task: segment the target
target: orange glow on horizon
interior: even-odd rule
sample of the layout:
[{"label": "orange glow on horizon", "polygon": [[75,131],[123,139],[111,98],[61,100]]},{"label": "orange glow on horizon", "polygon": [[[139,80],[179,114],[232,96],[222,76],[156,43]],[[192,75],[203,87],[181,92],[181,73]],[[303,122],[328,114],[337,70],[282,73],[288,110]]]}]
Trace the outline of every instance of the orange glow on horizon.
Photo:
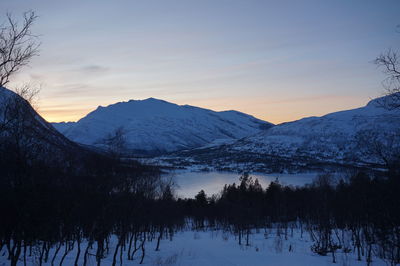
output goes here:
[{"label": "orange glow on horizon", "polygon": [[[175,100],[166,100],[172,103],[175,102],[180,105],[187,104],[216,111],[233,110],[239,111],[253,116],[259,119],[276,124],[292,121],[311,116],[321,116],[333,112],[365,106],[366,102],[362,102],[360,98],[348,97],[320,97],[285,99],[248,98],[236,99],[222,98]],[[90,112],[96,109],[98,105],[94,104],[80,104],[79,108],[72,105],[65,106],[49,105],[44,101],[39,107],[38,111],[48,122],[62,122],[77,121],[85,116]],[[113,102],[102,104],[103,107],[113,103]]]}]

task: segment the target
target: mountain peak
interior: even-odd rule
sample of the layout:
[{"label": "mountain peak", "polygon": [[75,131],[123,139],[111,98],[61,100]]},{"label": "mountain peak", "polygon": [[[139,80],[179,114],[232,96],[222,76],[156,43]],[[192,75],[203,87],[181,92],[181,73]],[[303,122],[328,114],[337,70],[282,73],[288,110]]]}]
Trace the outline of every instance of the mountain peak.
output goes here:
[{"label": "mountain peak", "polygon": [[153,97],[149,97],[149,98],[139,100],[131,99],[127,102],[129,103],[142,102],[157,102],[170,103],[164,100],[160,99],[158,99]]},{"label": "mountain peak", "polygon": [[95,110],[90,113],[89,114],[96,112],[121,112],[121,114],[135,112],[139,111],[141,109],[154,108],[158,108],[159,105],[161,109],[163,107],[162,106],[167,104],[172,106],[176,106],[178,105],[163,100],[150,97],[150,98],[139,100],[131,99],[127,101],[123,101],[114,103],[106,106],[98,106]]}]

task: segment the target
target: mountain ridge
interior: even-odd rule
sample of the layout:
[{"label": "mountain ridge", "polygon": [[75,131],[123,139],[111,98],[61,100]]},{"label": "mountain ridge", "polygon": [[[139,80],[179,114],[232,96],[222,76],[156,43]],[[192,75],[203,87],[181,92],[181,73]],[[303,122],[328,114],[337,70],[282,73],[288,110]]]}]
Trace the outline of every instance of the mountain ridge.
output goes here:
[{"label": "mountain ridge", "polygon": [[72,140],[84,144],[102,147],[104,140],[119,128],[124,130],[128,150],[143,153],[165,153],[185,149],[196,148],[210,143],[219,139],[239,139],[256,133],[272,126],[272,123],[266,122],[249,115],[233,110],[219,112],[199,107],[188,105],[179,105],[155,98],[150,98],[143,100],[130,100],[109,105],[105,107],[100,106],[76,122],[62,123],[53,123],[56,129]]}]

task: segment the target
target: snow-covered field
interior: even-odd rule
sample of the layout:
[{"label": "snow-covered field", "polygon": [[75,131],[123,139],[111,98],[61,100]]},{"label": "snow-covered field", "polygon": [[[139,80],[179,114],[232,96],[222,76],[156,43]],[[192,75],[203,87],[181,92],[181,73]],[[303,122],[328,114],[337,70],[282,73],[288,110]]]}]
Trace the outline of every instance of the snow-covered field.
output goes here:
[{"label": "snow-covered field", "polygon": [[[161,241],[160,251],[155,251],[156,241],[146,242],[146,255],[144,259],[143,265],[171,265],[188,266],[192,265],[201,266],[226,266],[231,265],[242,266],[271,265],[275,266],[286,265],[366,265],[365,256],[361,261],[357,261],[355,253],[344,253],[339,251],[336,255],[337,263],[333,264],[331,255],[325,256],[317,255],[311,252],[310,247],[313,244],[308,235],[305,231],[302,238],[299,231],[294,231],[293,236],[289,230],[286,240],[284,233],[278,237],[275,230],[261,230],[251,235],[249,246],[243,244],[239,246],[237,238],[234,235],[220,231],[189,231],[179,232],[175,234],[172,241],[165,239]],[[117,265],[136,265],[139,264],[141,254],[140,250],[136,253],[133,262],[126,259],[126,251],[123,255],[123,260],[121,264],[118,253],[117,260]],[[112,265],[113,256],[116,240],[112,239],[109,253],[106,258],[101,261],[101,265]],[[67,256],[64,261],[63,265],[74,265],[75,257],[77,252],[75,247]],[[2,249],[0,259],[0,265],[9,265],[6,256],[5,248]],[[371,265],[387,265],[384,261],[374,258]],[[27,258],[27,265],[36,265],[34,256]],[[89,256],[88,265],[96,265],[96,261],[94,256]],[[59,265],[62,251],[55,261],[55,265]],[[82,253],[78,264],[82,266],[83,260]],[[86,248],[86,243],[82,243],[82,248]],[[54,247],[50,253],[50,259],[54,251]],[[52,265],[49,262],[42,265]],[[91,253],[96,252],[92,249]],[[22,260],[19,264],[23,265]]]}]

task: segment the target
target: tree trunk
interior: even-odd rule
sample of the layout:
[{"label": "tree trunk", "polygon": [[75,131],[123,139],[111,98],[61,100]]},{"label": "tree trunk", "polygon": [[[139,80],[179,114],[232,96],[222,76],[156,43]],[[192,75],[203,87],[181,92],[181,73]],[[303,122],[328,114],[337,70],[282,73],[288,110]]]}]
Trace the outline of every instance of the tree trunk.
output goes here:
[{"label": "tree trunk", "polygon": [[160,240],[162,239],[163,233],[163,228],[161,228],[159,234],[157,241],[157,245],[155,251],[159,251],[160,250],[159,246],[160,248]]},{"label": "tree trunk", "polygon": [[122,266],[123,262],[123,251],[125,251],[125,241],[124,239],[120,248],[120,265]]},{"label": "tree trunk", "polygon": [[52,259],[51,264],[52,265],[54,265],[54,262],[60,249],[62,244],[60,243],[62,242],[60,242],[57,247]]},{"label": "tree trunk", "polygon": [[133,259],[131,257],[131,250],[134,234],[135,233],[132,233],[129,239],[129,244],[127,245],[129,245],[127,254],[128,260],[129,260]]},{"label": "tree trunk", "polygon": [[367,259],[366,262],[367,262],[367,266],[370,266],[372,262],[372,245],[370,242],[368,245]]},{"label": "tree trunk", "polygon": [[49,242],[46,246],[45,250],[44,261],[46,263],[48,262],[50,250],[51,248],[51,246]]},{"label": "tree trunk", "polygon": [[131,255],[131,259],[132,261],[135,254],[139,249],[139,247],[137,245],[138,236],[135,232],[134,241],[134,249]]},{"label": "tree trunk", "polygon": [[142,264],[145,256],[145,244],[146,238],[146,234],[144,231],[144,235],[143,240],[141,244],[142,255],[141,258],[140,264]]},{"label": "tree trunk", "polygon": [[249,241],[250,229],[247,229],[246,236],[246,246],[250,246]]},{"label": "tree trunk", "polygon": [[68,244],[66,241],[65,246],[65,250],[60,262],[59,266],[62,266],[62,264],[65,258],[70,251],[70,247],[69,249]]},{"label": "tree trunk", "polygon": [[77,253],[74,265],[77,266],[78,266],[78,262],[80,255],[81,251],[80,242],[81,242],[78,236],[77,243]]},{"label": "tree trunk", "polygon": [[87,258],[89,250],[90,246],[91,248],[91,243],[93,242],[89,241],[85,250],[84,257],[84,259],[83,266],[86,266],[87,264]]},{"label": "tree trunk", "polygon": [[120,246],[120,240],[119,240],[117,245],[115,249],[114,256],[113,254],[113,259],[112,266],[115,266],[116,264],[116,259],[118,252],[118,250]]},{"label": "tree trunk", "polygon": [[16,266],[18,262],[19,257],[21,252],[21,241],[16,241],[16,243],[14,243],[12,248],[10,249],[9,245],[8,247],[9,251],[9,256],[11,261],[10,264],[12,266]]},{"label": "tree trunk", "polygon": [[23,258],[24,266],[26,266],[26,254],[27,250],[26,241],[24,241],[24,245]]},{"label": "tree trunk", "polygon": [[40,253],[39,261],[39,265],[41,266],[43,261],[43,257],[45,252],[46,247],[46,243],[44,240],[43,243]]},{"label": "tree trunk", "polygon": [[101,265],[101,261],[103,254],[104,249],[103,249],[104,244],[104,240],[98,240],[97,243],[97,250],[96,255],[97,265],[99,266]]}]

